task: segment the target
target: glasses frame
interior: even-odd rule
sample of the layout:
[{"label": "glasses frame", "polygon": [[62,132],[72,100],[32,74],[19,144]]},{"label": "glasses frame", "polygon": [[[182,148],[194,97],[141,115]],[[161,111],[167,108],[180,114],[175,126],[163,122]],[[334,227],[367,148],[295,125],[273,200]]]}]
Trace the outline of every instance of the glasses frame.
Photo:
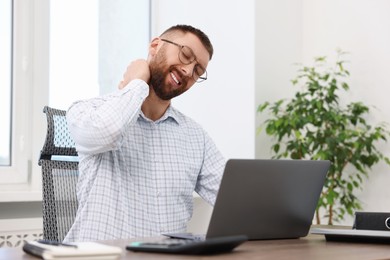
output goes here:
[{"label": "glasses frame", "polygon": [[[196,56],[191,48],[187,46],[176,43],[166,39],[162,39],[160,40],[174,45],[178,47],[179,49],[178,57],[181,63],[185,65],[191,64],[192,62],[196,61],[195,67],[194,68],[192,72],[192,78],[198,83],[202,82],[206,80],[207,80],[207,70],[203,68],[199,63],[196,58]],[[191,51],[192,57],[193,58],[189,59],[189,62],[183,62],[181,58],[180,59],[183,48],[187,48]],[[203,70],[204,69],[204,73],[201,75],[205,75],[206,76],[197,75],[195,72],[195,70],[196,66],[200,66]]]}]

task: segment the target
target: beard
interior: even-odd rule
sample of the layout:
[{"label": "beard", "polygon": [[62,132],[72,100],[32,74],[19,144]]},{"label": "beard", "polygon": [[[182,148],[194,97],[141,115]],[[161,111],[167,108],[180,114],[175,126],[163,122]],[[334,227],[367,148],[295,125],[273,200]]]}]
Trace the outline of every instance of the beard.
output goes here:
[{"label": "beard", "polygon": [[[165,49],[160,49],[155,58],[149,64],[151,76],[149,83],[158,97],[163,100],[169,100],[184,93],[187,89],[188,82],[188,78],[181,73],[180,70],[173,66],[168,67],[166,63],[165,53]],[[180,76],[181,80],[180,87],[172,89],[169,83],[168,85],[166,82],[167,77],[170,77],[170,72],[174,71]]]}]

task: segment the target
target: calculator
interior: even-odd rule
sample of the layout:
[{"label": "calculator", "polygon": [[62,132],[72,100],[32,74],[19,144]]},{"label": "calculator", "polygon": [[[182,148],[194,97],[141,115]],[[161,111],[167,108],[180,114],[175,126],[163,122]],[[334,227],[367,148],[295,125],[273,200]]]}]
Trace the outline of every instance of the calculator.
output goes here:
[{"label": "calculator", "polygon": [[133,242],[126,246],[126,249],[136,252],[166,253],[179,254],[214,254],[230,252],[235,248],[244,242],[248,240],[248,237],[243,235],[236,236],[228,236],[212,238],[208,238],[203,240],[177,239],[170,239],[170,238],[152,241]]}]

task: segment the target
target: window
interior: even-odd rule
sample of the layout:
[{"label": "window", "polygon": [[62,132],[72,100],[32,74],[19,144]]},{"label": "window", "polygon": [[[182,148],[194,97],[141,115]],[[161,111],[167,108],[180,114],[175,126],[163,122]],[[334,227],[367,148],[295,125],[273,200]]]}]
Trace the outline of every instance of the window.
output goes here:
[{"label": "window", "polygon": [[[37,1],[13,0],[0,0],[0,7],[0,82],[0,119],[2,123],[0,130],[0,156],[0,172],[0,201],[12,201],[12,197],[3,196],[3,192],[41,191],[41,170],[37,163],[46,133],[46,118],[42,111],[45,104],[60,109],[67,109],[74,100],[92,97],[115,90],[129,62],[137,58],[146,58],[150,36],[150,1],[43,0]],[[38,192],[34,199],[40,199]],[[30,199],[28,194],[25,198]],[[20,199],[19,195],[14,196]]]},{"label": "window", "polygon": [[[28,2],[17,0],[7,0],[0,3],[1,23],[0,21],[1,35],[1,74],[1,100],[0,105],[2,125],[0,132],[1,143],[0,144],[1,156],[3,161],[0,168],[0,184],[27,184],[29,177],[29,170],[31,165],[32,121],[31,113],[32,97],[32,56],[32,17],[33,6],[30,0]],[[1,186],[0,191],[4,191],[13,187],[9,186],[5,187]]]},{"label": "window", "polygon": [[0,129],[0,166],[10,166],[11,162],[11,121],[12,79],[11,81],[12,73],[12,13],[12,0],[4,0],[0,2],[0,37],[1,39],[0,44],[0,66],[0,120],[2,123]]}]

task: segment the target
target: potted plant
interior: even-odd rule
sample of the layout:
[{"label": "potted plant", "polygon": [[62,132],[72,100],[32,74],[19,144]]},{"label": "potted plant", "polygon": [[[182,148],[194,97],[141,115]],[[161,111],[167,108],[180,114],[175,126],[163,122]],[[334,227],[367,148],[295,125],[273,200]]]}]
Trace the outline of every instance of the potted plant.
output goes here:
[{"label": "potted plant", "polygon": [[341,58],[346,54],[338,50],[337,61],[331,67],[327,62],[326,57],[315,58],[314,66],[299,66],[297,77],[292,80],[293,85],[302,86],[290,100],[282,99],[272,103],[266,102],[258,106],[258,113],[268,112],[268,118],[258,128],[258,132],[265,128],[266,134],[272,137],[273,142],[271,148],[274,159],[287,158],[295,159],[330,160],[331,164],[316,211],[316,223],[321,225],[321,218],[326,218],[329,225],[344,218],[345,214],[353,215],[355,210],[362,209],[361,204],[355,194],[356,189],[362,189],[362,183],[369,175],[371,167],[381,161],[385,161],[390,166],[390,161],[377,147],[380,141],[386,141],[389,133],[384,122],[374,126],[368,123],[366,119],[370,112],[369,107],[361,102],[353,102],[346,104],[340,100],[339,92],[343,91],[347,92],[349,88],[347,81],[350,74],[344,67],[345,61]]}]

